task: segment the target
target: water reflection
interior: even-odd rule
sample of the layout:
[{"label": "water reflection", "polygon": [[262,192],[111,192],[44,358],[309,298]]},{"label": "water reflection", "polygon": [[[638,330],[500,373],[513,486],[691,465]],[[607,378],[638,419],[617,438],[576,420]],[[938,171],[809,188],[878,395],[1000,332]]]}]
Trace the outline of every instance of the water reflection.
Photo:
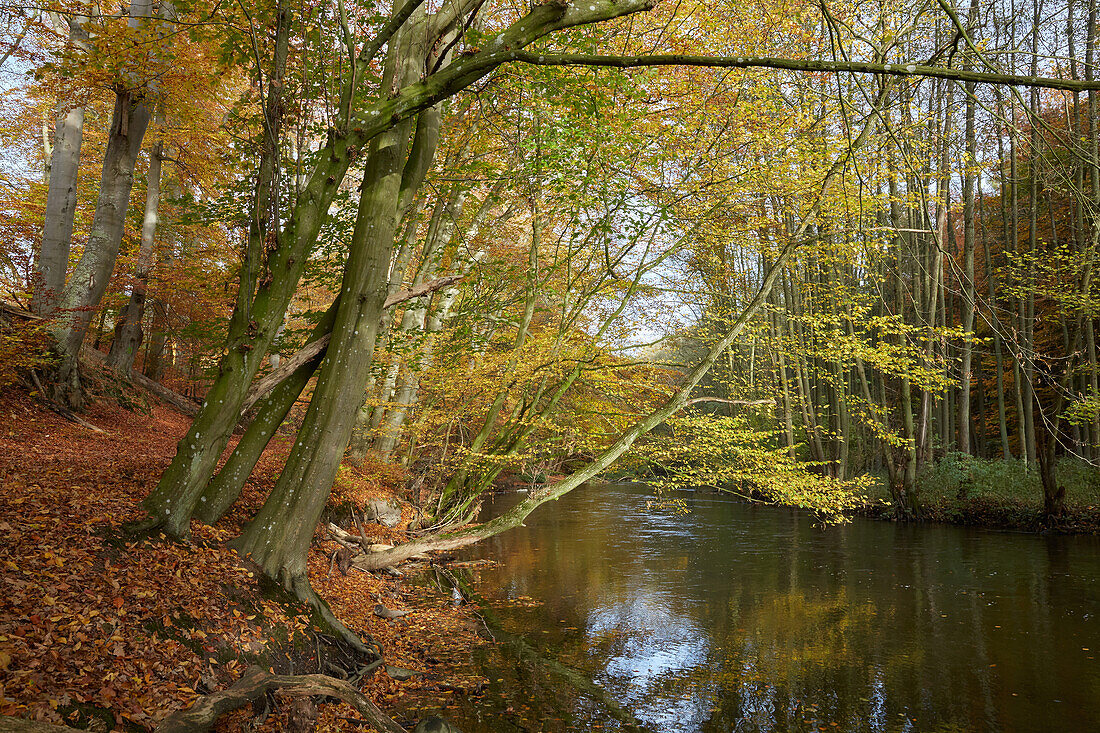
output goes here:
[{"label": "water reflection", "polygon": [[[748,506],[705,494],[686,495],[691,512],[681,516],[645,507],[651,493],[639,486],[586,487],[539,511],[523,528],[494,539],[477,552],[501,560],[505,566],[475,574],[475,590],[488,599],[537,599],[542,605],[495,603],[494,614],[512,642],[482,656],[485,674],[495,681],[486,699],[456,715],[464,730],[578,730],[627,728],[633,715],[646,729],[685,731],[957,731],[1034,730],[1083,731],[1100,729],[1100,629],[1097,625],[1100,542],[1095,538],[1034,537],[946,527],[906,526],[866,521],[824,529],[794,512]],[[502,512],[515,498],[505,496],[487,511]]]}]

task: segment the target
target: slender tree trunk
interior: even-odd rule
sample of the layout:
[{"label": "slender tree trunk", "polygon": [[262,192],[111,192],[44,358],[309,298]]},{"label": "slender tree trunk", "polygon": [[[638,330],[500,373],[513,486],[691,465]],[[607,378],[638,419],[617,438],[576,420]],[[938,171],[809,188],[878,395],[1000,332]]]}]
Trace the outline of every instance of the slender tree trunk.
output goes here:
[{"label": "slender tree trunk", "polygon": [[[976,232],[975,190],[977,159],[977,150],[975,116],[975,84],[968,82],[965,86],[965,147],[963,181],[963,235],[963,269],[961,326],[965,334],[960,347],[960,388],[957,415],[958,449],[964,453],[971,454],[971,390],[973,381],[972,366],[973,345],[972,336],[974,330],[976,297],[974,263]],[[970,7],[970,23],[977,23],[978,0],[972,0]],[[967,69],[973,67],[973,61],[968,54],[965,65]],[[983,389],[979,381],[979,393]]]},{"label": "slender tree trunk", "polygon": [[[901,413],[901,437],[905,444],[898,450],[901,456],[897,462],[900,466],[898,473],[901,483],[891,486],[896,512],[907,516],[916,510],[918,496],[916,484],[917,466],[917,439],[914,422],[911,381],[907,373],[899,377],[898,409]],[[905,307],[905,285],[903,281],[905,247],[905,238],[899,232],[894,239],[896,262],[893,275],[895,313],[904,321]],[[902,227],[902,207],[894,162],[891,157],[891,168],[888,180],[890,199],[890,217],[893,228],[899,231]],[[907,348],[907,339],[904,331],[897,334],[897,346],[902,349]]]},{"label": "slender tree trunk", "polygon": [[[135,528],[159,526],[173,536],[186,536],[189,520],[236,423],[251,382],[264,358],[278,325],[283,322],[285,313],[332,203],[351,164],[363,146],[485,76],[507,58],[491,51],[480,51],[459,63],[451,64],[404,88],[394,87],[394,96],[374,102],[373,114],[357,113],[354,126],[342,114],[336,121],[336,130],[316,156],[316,164],[268,253],[253,296],[242,273],[243,294],[231,318],[225,356],[196,419],[178,446],[175,458],[143,505],[150,518]],[[499,45],[519,49],[554,31],[582,24],[602,21],[650,9],[646,0],[629,0],[613,4],[600,0],[589,6],[564,6],[554,3],[539,4],[497,36]],[[359,88],[354,79],[346,77],[342,92],[342,110],[350,110]],[[356,79],[366,72],[373,56],[365,45],[354,65]],[[392,28],[407,29],[407,14],[394,17]],[[370,42],[378,49],[393,39],[383,33]],[[285,7],[277,15],[281,23],[290,17]],[[446,16],[455,8],[447,6],[439,12]],[[257,217],[264,210],[257,205]]]},{"label": "slender tree trunk", "polygon": [[117,93],[103,166],[98,199],[92,225],[84,251],[58,304],[58,308],[65,312],[54,332],[61,355],[55,398],[76,408],[81,406],[78,366],[79,353],[94,311],[107,287],[121,243],[133,180],[135,164],[150,117],[150,111],[142,99],[128,90]]},{"label": "slender tree trunk", "polygon": [[144,337],[142,328],[149,276],[154,257],[154,245],[160,199],[163,144],[159,139],[150,154],[146,201],[137,263],[135,269],[135,279],[130,298],[115,323],[115,334],[107,360],[108,365],[121,374],[128,375],[133,367],[133,362]]},{"label": "slender tree trunk", "polygon": [[83,107],[75,107],[67,110],[61,108],[56,120],[53,144],[49,157],[49,176],[42,244],[36,260],[36,271],[30,310],[38,315],[53,316],[56,303],[63,291],[67,272],[77,198],[77,182],[85,112]]},{"label": "slender tree trunk", "polygon": [[[1029,465],[1037,465],[1037,440],[1035,431],[1043,426],[1036,422],[1034,413],[1037,399],[1034,386],[1035,372],[1035,276],[1036,258],[1039,254],[1038,231],[1038,213],[1041,181],[1039,167],[1041,163],[1039,125],[1039,98],[1037,89],[1031,89],[1029,100],[1029,115],[1030,129],[1028,159],[1029,176],[1028,195],[1028,248],[1026,270],[1026,295],[1022,300],[1021,336],[1020,352],[1024,359],[1021,367],[1023,380],[1024,422],[1027,427],[1027,441],[1025,448]],[[1040,30],[1040,0],[1032,0],[1031,52],[1030,71],[1033,76],[1038,73],[1038,38]]]},{"label": "slender tree trunk", "polygon": [[154,298],[148,301],[153,314],[150,336],[148,342],[143,370],[145,376],[155,381],[160,381],[165,373],[165,351],[168,344],[168,331],[169,327],[168,314],[168,305],[164,301]]},{"label": "slender tree trunk", "polygon": [[[1088,167],[1092,205],[1091,234],[1084,237],[1089,241],[1086,266],[1090,272],[1096,255],[1095,245],[1100,227],[1100,217],[1097,213],[1097,208],[1100,204],[1100,93],[1090,90],[1088,94],[1089,163]],[[1096,48],[1100,25],[1096,0],[1089,0],[1088,21],[1086,40],[1085,78],[1089,81],[1096,80]],[[1088,359],[1088,377],[1092,395],[1100,395],[1100,372],[1096,342],[1094,319],[1090,317],[1085,320],[1085,336]],[[1100,457],[1100,413],[1093,415],[1091,423],[1091,455],[1094,460]]]},{"label": "slender tree trunk", "polygon": [[[417,371],[410,367],[409,360],[395,354],[395,362],[384,386],[384,396],[372,419],[372,430],[379,432],[374,442],[374,450],[386,459],[390,457],[400,438],[407,404],[401,400],[410,398],[410,371]],[[455,190],[452,198],[442,206],[442,216],[426,241],[420,264],[413,281],[414,286],[433,278],[446,248],[453,236],[456,222],[462,211],[466,192]],[[427,336],[426,329],[428,302],[410,304],[405,310],[399,329],[399,340],[414,353],[420,351]]]},{"label": "slender tree trunk", "polygon": [[[57,302],[57,307],[66,314],[56,323],[53,333],[61,357],[54,385],[54,398],[79,409],[83,403],[79,378],[79,355],[91,320],[108,285],[121,244],[137,158],[153,111],[147,98],[153,90],[149,88],[128,89],[121,86],[131,80],[119,80],[104,159],[96,208],[84,251],[73,272],[71,279]],[[147,25],[152,13],[151,0],[137,0],[130,5],[128,24],[134,29]]]},{"label": "slender tree trunk", "polygon": [[[49,317],[54,315],[57,304],[64,290],[68,268],[75,212],[78,201],[78,178],[85,112],[84,106],[69,106],[59,100],[55,122],[52,149],[45,139],[48,175],[47,180],[48,187],[41,247],[37,253],[30,309],[35,314]],[[65,19],[53,14],[56,25],[67,24],[71,44],[86,51],[89,49],[87,32],[82,26],[88,19],[79,15]]]}]

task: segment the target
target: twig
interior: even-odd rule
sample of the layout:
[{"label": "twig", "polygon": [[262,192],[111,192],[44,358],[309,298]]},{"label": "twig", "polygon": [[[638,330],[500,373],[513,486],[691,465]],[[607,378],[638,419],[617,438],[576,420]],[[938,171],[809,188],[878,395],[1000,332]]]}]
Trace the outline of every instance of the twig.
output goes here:
[{"label": "twig", "polygon": [[35,386],[39,393],[39,401],[49,409],[68,420],[94,432],[104,434],[106,431],[86,421],[67,408],[47,398],[45,390],[35,370],[31,369],[30,373]]}]

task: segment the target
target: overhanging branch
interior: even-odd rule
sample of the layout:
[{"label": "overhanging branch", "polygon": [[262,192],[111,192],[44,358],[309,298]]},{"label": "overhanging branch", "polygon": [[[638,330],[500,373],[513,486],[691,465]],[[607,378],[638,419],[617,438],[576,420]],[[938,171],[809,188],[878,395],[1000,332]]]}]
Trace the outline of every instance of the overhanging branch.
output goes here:
[{"label": "overhanging branch", "polygon": [[619,56],[588,54],[548,54],[525,51],[515,51],[510,54],[510,61],[543,66],[586,66],[620,68],[635,68],[665,66],[713,67],[718,68],[767,68],[809,72],[842,73],[857,73],[906,77],[929,77],[996,85],[1034,87],[1083,92],[1100,89],[1100,81],[1079,80],[997,73],[924,65],[916,62],[884,63],[743,56],[707,56],[672,54],[636,56]]},{"label": "overhanging branch", "polygon": [[718,403],[739,406],[755,406],[772,405],[775,401],[772,399],[748,400],[737,400],[712,397],[699,397],[687,400],[683,406],[686,407],[696,404],[705,403]]}]

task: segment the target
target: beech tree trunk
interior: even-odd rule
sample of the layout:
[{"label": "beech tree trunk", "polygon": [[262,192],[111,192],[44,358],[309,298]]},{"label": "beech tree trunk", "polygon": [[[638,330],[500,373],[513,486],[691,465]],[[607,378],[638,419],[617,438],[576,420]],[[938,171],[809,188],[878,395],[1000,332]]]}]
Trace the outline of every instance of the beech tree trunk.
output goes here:
[{"label": "beech tree trunk", "polygon": [[[356,80],[364,78],[376,51],[386,45],[393,33],[405,25],[412,3],[401,7],[382,32],[363,46],[341,93],[343,109],[354,112],[354,126],[349,119],[337,119],[335,132],[316,156],[317,161],[265,262],[253,296],[242,277],[243,296],[239,300],[230,324],[227,353],[196,420],[178,445],[176,457],[143,505],[150,517],[141,527],[159,526],[176,537],[188,534],[189,522],[239,416],[242,403],[290,303],[310,253],[351,163],[371,141],[480,79],[510,58],[488,49],[448,65],[421,79],[404,87],[363,110],[352,104],[358,88]],[[555,30],[611,19],[651,8],[650,0],[630,0],[613,4],[606,0],[597,0],[590,5],[578,6],[549,3],[539,4],[495,38],[499,46],[518,49]],[[475,4],[458,3],[439,10],[442,22],[453,23]]]},{"label": "beech tree trunk", "polygon": [[[976,290],[974,278],[975,270],[976,217],[975,200],[977,152],[975,116],[975,84],[968,82],[965,86],[965,145],[963,181],[963,269],[961,326],[965,333],[960,349],[960,385],[957,415],[958,450],[968,455],[971,451],[971,403],[973,342],[970,335],[974,331]],[[977,1],[973,0],[970,6],[970,21],[973,25],[977,20]],[[966,62],[968,68],[973,65],[968,55]]]},{"label": "beech tree trunk", "polygon": [[35,263],[35,277],[30,308],[33,313],[48,317],[53,315],[58,301],[64,289],[68,266],[76,205],[79,162],[82,141],[85,110],[81,105],[67,110],[60,108],[56,121],[53,146],[49,156],[49,175],[42,244]]},{"label": "beech tree trunk", "polygon": [[[457,549],[519,526],[537,508],[548,501],[555,500],[599,474],[627,451],[639,437],[651,431],[685,406],[692,392],[722,354],[729,349],[744,328],[766,302],[789,259],[801,244],[818,211],[816,204],[789,234],[789,239],[779,250],[774,261],[765,272],[758,290],[731,323],[725,335],[713,343],[705,355],[686,377],[674,395],[661,406],[636,423],[591,462],[562,481],[541,488],[528,494],[527,498],[499,517],[479,525],[407,543],[386,551],[357,556],[354,561],[357,567],[368,570],[385,568],[427,551]],[[821,183],[817,201],[828,191],[850,156],[866,143],[875,127],[881,104],[885,101],[891,85],[887,82],[876,99],[872,113],[850,145],[848,153],[835,160]]]},{"label": "beech tree trunk", "polygon": [[134,275],[135,279],[129,300],[116,320],[114,337],[107,360],[108,365],[118,373],[130,375],[134,360],[144,338],[142,323],[144,316],[149,276],[154,256],[154,245],[160,199],[163,144],[159,139],[150,154],[146,201],[138,257]]},{"label": "beech tree trunk", "polygon": [[[326,613],[324,606],[309,588],[305,565],[308,549],[348,442],[357,411],[348,407],[361,403],[386,297],[389,264],[394,243],[397,208],[405,151],[412,127],[407,121],[392,128],[374,139],[366,166],[356,222],[327,353],[321,365],[316,388],[294,446],[274,489],[236,544],[238,550],[252,558],[266,574]],[[391,44],[391,66],[388,77],[403,85],[423,67],[424,53],[413,41],[418,26],[414,23]],[[358,644],[358,638],[333,617],[328,621],[351,642]]]},{"label": "beech tree trunk", "polygon": [[64,313],[54,332],[61,356],[55,398],[74,407],[81,406],[78,364],[79,354],[92,317],[108,285],[121,244],[136,162],[150,118],[150,111],[141,96],[131,91],[117,92],[103,168],[98,199],[92,225],[84,251],[58,304],[58,308]]}]

